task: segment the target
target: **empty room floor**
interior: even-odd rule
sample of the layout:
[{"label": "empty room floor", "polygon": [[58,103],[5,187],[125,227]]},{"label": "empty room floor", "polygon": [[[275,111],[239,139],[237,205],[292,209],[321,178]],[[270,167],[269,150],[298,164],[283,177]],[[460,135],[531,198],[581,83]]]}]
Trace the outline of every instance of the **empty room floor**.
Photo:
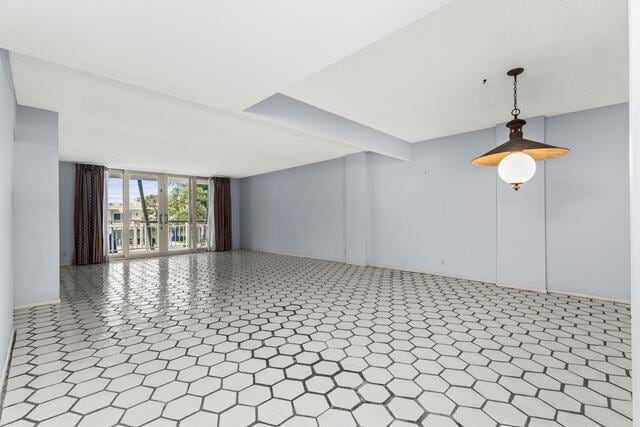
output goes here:
[{"label": "empty room floor", "polygon": [[223,426],[266,425],[309,426],[511,426],[631,426],[630,315],[629,305],[592,299],[509,289],[467,280],[303,258],[244,251],[233,251],[114,262],[104,265],[61,269],[61,303],[15,311],[16,336],[1,425],[112,426]]}]

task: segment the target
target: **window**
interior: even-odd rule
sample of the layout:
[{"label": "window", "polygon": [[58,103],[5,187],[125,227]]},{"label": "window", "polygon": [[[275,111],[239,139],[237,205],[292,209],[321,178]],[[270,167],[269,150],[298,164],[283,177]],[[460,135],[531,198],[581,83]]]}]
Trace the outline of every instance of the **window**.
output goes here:
[{"label": "window", "polygon": [[128,189],[129,199],[128,203],[129,217],[129,253],[142,253],[155,252],[159,251],[159,213],[160,191],[161,185],[159,176],[154,174],[128,174]]},{"label": "window", "polygon": [[170,176],[167,182],[167,205],[168,225],[167,223],[169,248],[173,250],[190,248],[191,244],[190,231],[190,207],[191,179],[187,177],[176,177]]},{"label": "window", "polygon": [[107,178],[107,193],[108,223],[107,231],[108,243],[108,252],[110,256],[123,256],[123,230],[122,213],[124,209],[123,202],[123,171],[113,170],[109,170]]},{"label": "window", "polygon": [[196,212],[196,243],[197,247],[203,248],[207,246],[206,235],[207,237],[208,202],[209,187],[207,179],[197,179],[196,186],[195,208]]},{"label": "window", "polygon": [[107,220],[109,253],[111,257],[143,255],[154,253],[165,254],[170,252],[203,249],[207,247],[207,232],[209,187],[207,178],[180,176],[148,172],[136,172],[124,170],[109,170],[107,180],[107,195],[108,205]]}]

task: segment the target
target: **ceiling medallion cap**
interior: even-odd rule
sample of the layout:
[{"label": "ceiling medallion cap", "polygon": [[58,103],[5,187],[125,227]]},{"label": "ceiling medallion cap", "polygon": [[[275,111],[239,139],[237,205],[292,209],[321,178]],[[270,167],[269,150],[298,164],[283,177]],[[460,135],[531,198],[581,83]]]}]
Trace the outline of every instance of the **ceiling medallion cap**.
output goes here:
[{"label": "ceiling medallion cap", "polygon": [[519,67],[511,69],[507,73],[507,75],[513,77],[517,76],[523,73],[525,68]]}]

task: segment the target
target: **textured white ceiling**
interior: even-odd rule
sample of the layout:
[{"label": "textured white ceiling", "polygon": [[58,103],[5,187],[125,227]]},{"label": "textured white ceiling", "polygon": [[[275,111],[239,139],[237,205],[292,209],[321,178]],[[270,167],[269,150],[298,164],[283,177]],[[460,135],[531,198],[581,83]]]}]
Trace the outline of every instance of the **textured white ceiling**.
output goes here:
[{"label": "textured white ceiling", "polygon": [[285,90],[286,95],[411,142],[493,126],[508,119],[512,100],[512,82],[504,73],[509,69],[519,65],[527,69],[519,81],[520,105],[524,116],[551,115],[627,101],[628,87],[627,0],[456,0],[412,24]]},{"label": "textured white ceiling", "polygon": [[60,113],[60,155],[62,159],[101,163],[116,167],[171,171],[183,173],[245,176],[338,157],[354,151],[350,146],[292,130],[239,113],[246,108],[303,79],[438,8],[451,0],[352,0],[276,0],[153,0],[0,0],[0,46],[13,52],[13,70],[19,104],[54,110]]},{"label": "textured white ceiling", "polygon": [[0,0],[0,46],[16,52],[217,108],[239,111],[349,55],[434,10],[450,0],[271,0],[152,0]]},{"label": "textured white ceiling", "polygon": [[19,103],[59,112],[60,159],[102,164],[117,168],[203,175],[223,175],[241,177],[339,157],[356,151],[348,146],[250,118],[242,114],[223,111],[195,104],[176,98],[17,54],[11,54],[11,62]]},{"label": "textured white ceiling", "polygon": [[521,79],[520,103],[524,116],[549,115],[627,101],[627,0],[325,0],[192,0],[188,2],[173,0],[0,0],[0,46],[13,51],[12,64],[19,104],[59,111],[61,159],[102,163],[115,167],[210,175],[246,176],[342,156],[355,150],[345,144],[262,121],[240,111],[278,92],[396,137],[415,141],[487,127],[506,120],[511,107],[511,82],[503,73],[514,65],[527,68]]}]

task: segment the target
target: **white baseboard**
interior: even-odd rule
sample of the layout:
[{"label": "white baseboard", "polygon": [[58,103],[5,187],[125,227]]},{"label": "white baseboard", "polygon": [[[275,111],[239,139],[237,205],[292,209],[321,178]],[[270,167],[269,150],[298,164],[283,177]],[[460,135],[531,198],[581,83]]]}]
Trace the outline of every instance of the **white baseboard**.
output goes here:
[{"label": "white baseboard", "polygon": [[517,285],[505,283],[500,283],[486,282],[488,283],[495,284],[496,286],[510,289],[526,291],[530,291],[539,293],[543,293],[545,294],[549,293],[547,289],[533,288],[528,287],[523,285]]},{"label": "white baseboard", "polygon": [[550,289],[549,292],[551,294],[557,294],[561,295],[578,297],[602,301],[625,304],[630,304],[630,301],[625,299],[608,298],[608,297],[595,296],[587,294],[571,292],[558,290],[554,290]]},{"label": "white baseboard", "polygon": [[6,393],[8,376],[11,363],[11,358],[15,341],[16,336],[16,332],[14,328],[12,328],[10,338],[4,360],[4,363],[2,367],[2,372],[0,372],[0,416],[1,414],[4,400]]},{"label": "white baseboard", "polygon": [[46,301],[28,304],[18,305],[14,306],[14,310],[16,310],[30,308],[41,306],[45,305],[60,304],[61,300],[59,299],[55,299],[57,300]]},{"label": "white baseboard", "polygon": [[419,269],[410,269],[387,265],[371,264],[368,266],[401,271],[405,271],[451,278],[473,282],[480,284],[487,284],[509,289],[525,291],[530,291],[540,293],[548,293],[546,289],[532,288],[504,283],[500,283],[463,276],[442,273]]},{"label": "white baseboard", "polygon": [[311,256],[291,253],[281,252],[274,252],[262,250],[248,249],[241,249],[247,251],[278,255],[289,256],[300,258],[304,258],[335,262],[346,263],[344,259],[337,259],[318,257]]},{"label": "white baseboard", "polygon": [[474,282],[490,284],[496,284],[496,283],[469,277],[462,276],[449,274],[445,274],[440,272],[435,272],[423,269],[418,269],[402,267],[395,266],[384,264],[366,264],[370,267],[381,268],[400,271],[404,271],[416,273],[425,274],[436,276],[445,277]]},{"label": "white baseboard", "polygon": [[586,294],[576,293],[550,289],[531,288],[523,286],[492,282],[475,278],[440,273],[419,269],[413,269],[389,265],[379,264],[354,264],[346,262],[343,260],[315,257],[297,254],[276,252],[270,252],[261,250],[243,249],[249,251],[288,256],[303,258],[317,259],[326,261],[339,262],[352,265],[365,266],[418,273],[451,278],[480,283],[485,284],[494,285],[499,287],[517,290],[528,291],[545,294],[557,294],[610,302],[629,304],[628,300],[603,297]]}]

